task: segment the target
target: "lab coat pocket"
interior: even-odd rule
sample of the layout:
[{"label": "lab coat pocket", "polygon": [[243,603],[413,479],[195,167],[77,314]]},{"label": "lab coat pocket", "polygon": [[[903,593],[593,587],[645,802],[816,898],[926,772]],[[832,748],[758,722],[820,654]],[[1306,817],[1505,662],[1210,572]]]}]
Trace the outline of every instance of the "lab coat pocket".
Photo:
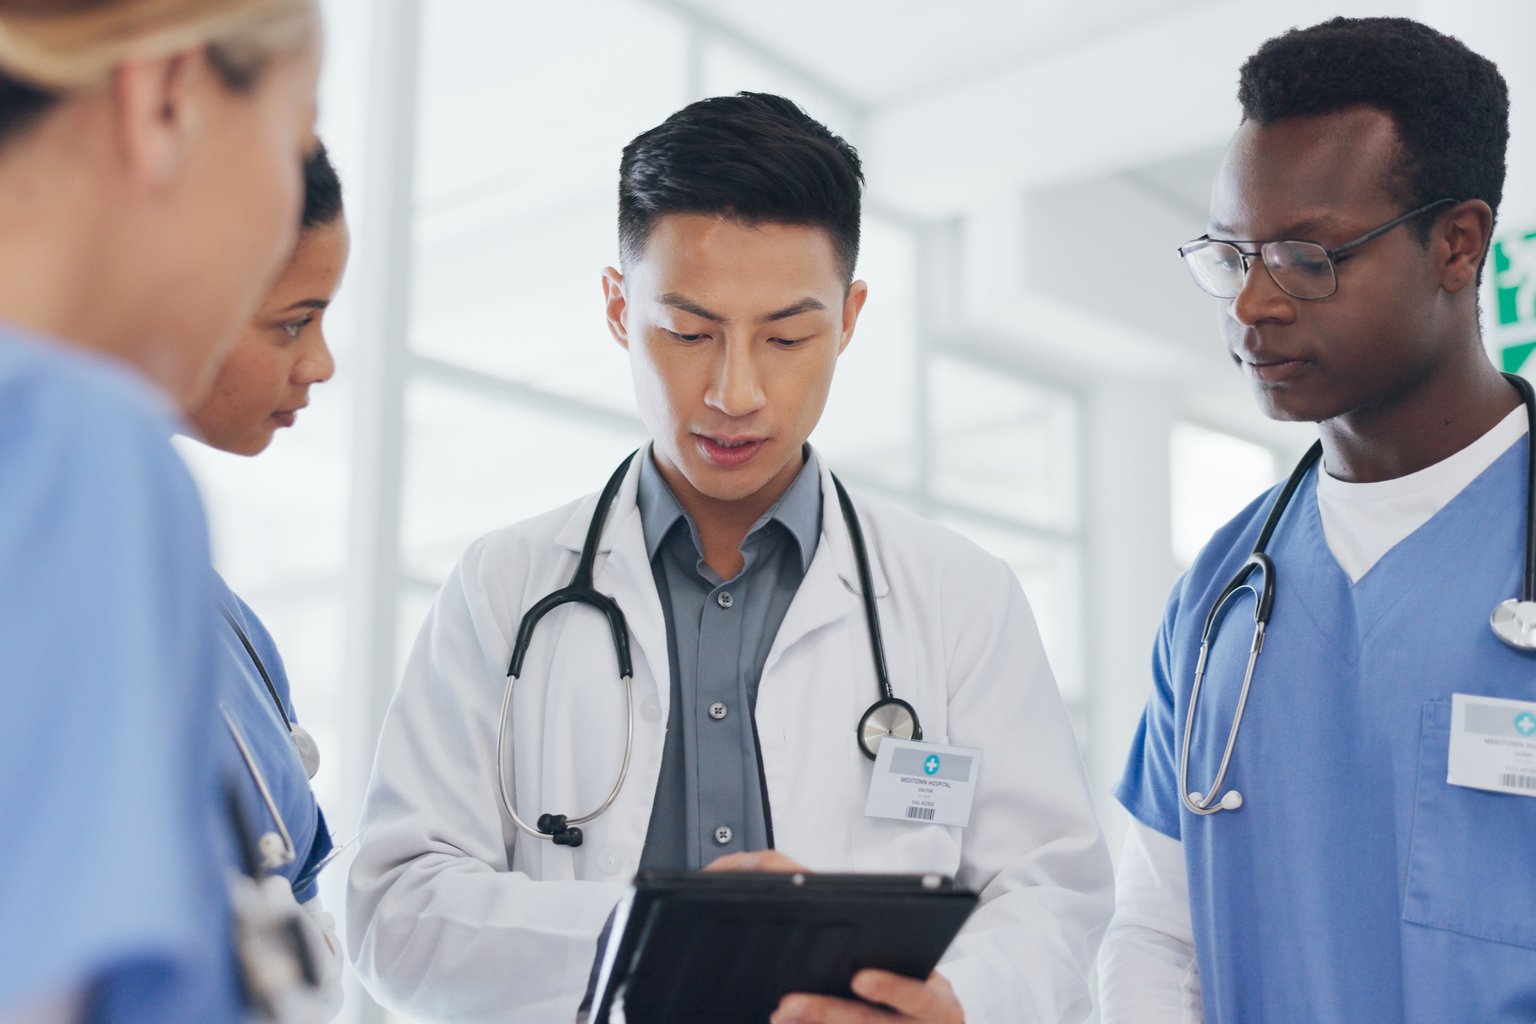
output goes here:
[{"label": "lab coat pocket", "polygon": [[1492,792],[1448,784],[1447,780],[1452,703],[1434,699],[1424,704],[1416,795],[1402,918],[1407,922],[1450,931],[1486,940],[1536,948],[1536,918],[1530,910],[1536,903],[1536,798]]}]

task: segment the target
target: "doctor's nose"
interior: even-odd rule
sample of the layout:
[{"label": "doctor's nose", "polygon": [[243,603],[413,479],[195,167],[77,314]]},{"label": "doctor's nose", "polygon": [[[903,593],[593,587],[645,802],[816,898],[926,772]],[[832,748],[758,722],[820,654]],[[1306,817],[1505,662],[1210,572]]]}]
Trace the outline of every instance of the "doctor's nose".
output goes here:
[{"label": "doctor's nose", "polygon": [[722,347],[712,383],[705,396],[706,405],[734,419],[747,416],[761,410],[766,405],[766,396],[762,386],[762,376],[750,342],[728,339]]},{"label": "doctor's nose", "polygon": [[1295,320],[1297,300],[1285,293],[1276,283],[1261,259],[1255,258],[1249,266],[1242,288],[1236,297],[1227,302],[1227,314],[1245,327],[1252,327],[1263,322],[1291,323]]}]

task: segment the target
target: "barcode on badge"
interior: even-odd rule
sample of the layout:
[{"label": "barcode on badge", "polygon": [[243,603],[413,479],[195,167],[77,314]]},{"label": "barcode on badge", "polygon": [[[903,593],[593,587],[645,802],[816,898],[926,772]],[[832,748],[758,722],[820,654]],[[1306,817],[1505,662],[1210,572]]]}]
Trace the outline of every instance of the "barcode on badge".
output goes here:
[{"label": "barcode on badge", "polygon": [[1536,776],[1504,773],[1499,777],[1501,785],[1536,791]]},{"label": "barcode on badge", "polygon": [[[925,807],[909,806],[906,811],[906,816],[910,819],[932,820],[935,815],[935,808],[929,807]],[[1536,788],[1536,779],[1532,779],[1531,785]]]}]

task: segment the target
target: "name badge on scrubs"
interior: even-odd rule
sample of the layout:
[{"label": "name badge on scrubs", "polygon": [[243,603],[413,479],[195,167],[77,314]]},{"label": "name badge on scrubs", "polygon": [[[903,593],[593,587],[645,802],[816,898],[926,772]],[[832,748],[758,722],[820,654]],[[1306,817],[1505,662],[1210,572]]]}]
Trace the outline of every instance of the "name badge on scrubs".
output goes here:
[{"label": "name badge on scrubs", "polygon": [[1449,784],[1497,792],[1536,797],[1536,703],[1455,693],[1453,697],[1447,780]]},{"label": "name badge on scrubs", "polygon": [[961,827],[968,825],[981,754],[981,749],[903,740],[887,736],[880,742],[867,799],[866,816]]}]

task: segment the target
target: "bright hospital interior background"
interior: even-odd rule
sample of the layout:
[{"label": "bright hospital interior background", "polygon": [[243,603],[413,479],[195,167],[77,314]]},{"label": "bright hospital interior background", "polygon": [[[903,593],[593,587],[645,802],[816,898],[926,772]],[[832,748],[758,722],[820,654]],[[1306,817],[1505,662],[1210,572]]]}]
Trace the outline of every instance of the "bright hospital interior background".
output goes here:
[{"label": "bright hospital interior background", "polygon": [[[347,186],[354,258],[327,329],[340,369],[268,453],[253,461],[183,444],[211,510],[217,566],[271,627],[286,658],[298,710],[326,756],[315,784],[339,843],[353,835],[379,726],[402,660],[443,577],[475,536],[592,492],[642,439],[624,355],[605,330],[598,274],[615,260],[615,179],[621,145],[690,100],[749,88],[787,94],[859,147],[869,177],[860,272],[872,294],[813,441],[854,488],[888,498],[964,533],[1014,566],[1037,614],[1063,696],[1074,717],[1112,847],[1117,850],[1125,815],[1109,796],[1147,691],[1149,648],[1170,586],[1210,532],[1286,471],[1316,432],[1260,418],[1217,338],[1219,307],[1188,280],[1175,246],[1202,233],[1212,172],[1239,116],[1234,90],[1238,66],[1266,37],[1334,15],[1411,15],[1452,33],[1498,62],[1512,88],[1514,130],[1497,265],[1485,281],[1484,314],[1492,357],[1515,367],[1536,341],[1535,5],[1526,0],[1256,3],[1246,0],[618,0],[325,0],[328,40],[321,127]],[[346,1021],[387,1019],[352,987]],[[332,910],[341,906],[346,857],[322,889]]]}]

